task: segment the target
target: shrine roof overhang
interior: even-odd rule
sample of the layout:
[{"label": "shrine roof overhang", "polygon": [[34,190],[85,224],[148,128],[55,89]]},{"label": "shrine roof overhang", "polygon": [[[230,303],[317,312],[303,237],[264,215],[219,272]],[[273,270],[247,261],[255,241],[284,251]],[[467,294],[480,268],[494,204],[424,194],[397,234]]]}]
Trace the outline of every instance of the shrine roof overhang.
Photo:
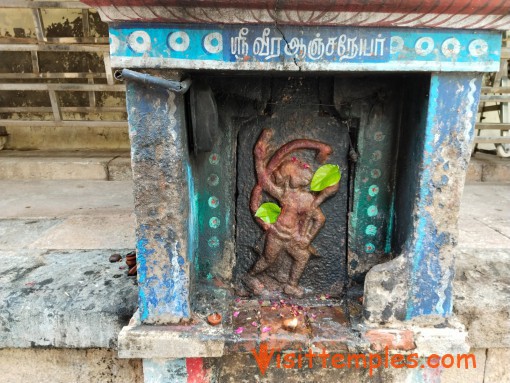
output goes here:
[{"label": "shrine roof overhang", "polygon": [[121,22],[125,21],[175,23],[212,24],[269,24],[323,26],[361,26],[366,27],[476,29],[485,29],[502,30],[510,29],[510,1],[506,0],[385,0],[373,1],[351,0],[271,0],[267,1],[257,0],[81,0],[85,4],[98,9],[103,20],[109,22]]}]

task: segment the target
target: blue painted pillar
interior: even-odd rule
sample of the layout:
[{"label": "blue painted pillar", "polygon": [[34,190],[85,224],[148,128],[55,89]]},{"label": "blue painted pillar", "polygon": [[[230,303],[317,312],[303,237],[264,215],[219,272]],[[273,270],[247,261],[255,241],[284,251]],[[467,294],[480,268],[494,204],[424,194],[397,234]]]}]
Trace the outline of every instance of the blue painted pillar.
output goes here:
[{"label": "blue painted pillar", "polygon": [[134,186],[139,294],[139,308],[142,322],[146,324],[164,324],[175,323],[190,317],[189,291],[190,255],[189,235],[190,209],[191,182],[183,96],[162,88],[145,86],[135,82],[127,81],[127,105]]},{"label": "blue painted pillar", "polygon": [[442,73],[431,74],[427,95],[424,89],[413,93],[414,104],[403,122],[402,131],[403,141],[400,145],[399,168],[397,172],[397,189],[395,197],[399,207],[396,211],[396,229],[402,241],[395,259],[375,266],[368,272],[365,281],[364,314],[369,322],[377,323],[407,320],[423,316],[449,317],[452,313],[452,283],[454,275],[454,254],[457,241],[459,208],[467,169],[470,157],[482,77],[481,73]]},{"label": "blue painted pillar", "polygon": [[470,157],[482,78],[482,74],[466,73],[453,74],[441,73],[432,75],[430,85],[429,98],[423,147],[423,157],[419,165],[419,174],[418,191],[415,206],[415,224],[414,237],[410,251],[410,283],[406,311],[406,319],[411,319],[417,316],[435,314],[446,317],[452,313],[452,284],[454,273],[454,259],[453,252],[457,242],[457,224],[460,204],[466,172]]}]

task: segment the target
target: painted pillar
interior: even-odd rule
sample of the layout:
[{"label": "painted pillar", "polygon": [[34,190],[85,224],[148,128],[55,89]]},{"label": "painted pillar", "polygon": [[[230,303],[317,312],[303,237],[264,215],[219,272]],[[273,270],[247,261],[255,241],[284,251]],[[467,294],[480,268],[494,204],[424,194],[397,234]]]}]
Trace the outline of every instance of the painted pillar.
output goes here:
[{"label": "painted pillar", "polygon": [[189,236],[190,208],[191,182],[183,96],[162,88],[145,86],[135,82],[127,81],[127,105],[134,186],[139,294],[139,309],[142,322],[146,324],[162,324],[177,323],[190,317],[189,291],[190,275],[190,253]]},{"label": "painted pillar", "polygon": [[366,275],[364,306],[366,320],[375,323],[408,320],[422,316],[449,317],[452,313],[452,283],[454,275],[454,255],[458,232],[458,214],[465,176],[470,156],[482,77],[481,73],[436,73],[431,75],[428,96],[423,93],[429,100],[422,112],[419,107],[411,112],[413,124],[404,124],[403,129],[410,138],[405,141],[406,156],[399,158],[402,184],[396,193],[396,200],[406,200],[400,210],[396,212],[396,221],[408,221],[408,234],[397,258],[385,263],[374,266]]},{"label": "painted pillar", "polygon": [[418,193],[414,212],[416,217],[410,269],[410,283],[406,309],[406,319],[411,319],[418,316],[434,314],[448,317],[452,312],[452,283],[454,275],[454,248],[457,243],[459,209],[465,176],[470,157],[482,78],[481,74],[468,73],[456,74],[442,73],[432,75],[430,86],[426,125],[422,151],[423,157],[419,167],[419,176]]}]

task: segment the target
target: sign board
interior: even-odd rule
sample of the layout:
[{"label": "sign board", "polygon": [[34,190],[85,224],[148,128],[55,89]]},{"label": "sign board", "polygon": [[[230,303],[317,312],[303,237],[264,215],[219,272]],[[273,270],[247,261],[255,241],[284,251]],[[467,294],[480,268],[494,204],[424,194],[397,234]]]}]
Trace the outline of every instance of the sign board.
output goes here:
[{"label": "sign board", "polygon": [[124,23],[110,25],[110,42],[112,63],[113,67],[239,70],[322,71],[453,71],[489,72],[498,70],[501,48],[501,33],[494,31],[368,28],[346,27],[308,27],[249,25],[229,25],[201,26],[157,24],[129,24]]}]

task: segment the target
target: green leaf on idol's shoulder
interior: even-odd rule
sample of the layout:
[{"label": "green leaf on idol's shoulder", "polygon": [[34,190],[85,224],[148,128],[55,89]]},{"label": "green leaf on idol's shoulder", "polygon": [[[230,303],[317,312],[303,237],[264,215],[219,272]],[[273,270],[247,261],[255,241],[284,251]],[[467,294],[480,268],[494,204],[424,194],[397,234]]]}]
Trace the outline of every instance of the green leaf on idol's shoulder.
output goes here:
[{"label": "green leaf on idol's shoulder", "polygon": [[263,221],[270,224],[275,223],[278,218],[280,214],[281,210],[281,209],[277,204],[269,202],[266,202],[261,205],[257,210],[255,214],[255,216],[259,218]]},{"label": "green leaf on idol's shoulder", "polygon": [[340,181],[341,177],[341,173],[338,165],[329,164],[325,164],[317,169],[312,179],[310,189],[313,191],[321,191],[328,187],[332,186],[336,184]]}]

